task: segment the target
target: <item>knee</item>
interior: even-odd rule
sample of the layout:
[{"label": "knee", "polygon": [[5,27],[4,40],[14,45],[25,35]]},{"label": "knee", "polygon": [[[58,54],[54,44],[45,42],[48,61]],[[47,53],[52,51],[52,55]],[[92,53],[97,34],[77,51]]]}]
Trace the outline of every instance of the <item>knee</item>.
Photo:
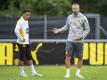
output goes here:
[{"label": "knee", "polygon": [[70,56],[68,55],[66,55],[66,61],[70,61]]},{"label": "knee", "polygon": [[83,59],[83,55],[82,54],[77,58],[81,60]]}]

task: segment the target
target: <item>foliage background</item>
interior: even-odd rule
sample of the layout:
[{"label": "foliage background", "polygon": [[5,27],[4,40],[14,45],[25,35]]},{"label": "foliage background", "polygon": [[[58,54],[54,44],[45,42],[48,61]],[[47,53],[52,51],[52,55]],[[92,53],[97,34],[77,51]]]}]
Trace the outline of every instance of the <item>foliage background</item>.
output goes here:
[{"label": "foliage background", "polygon": [[47,14],[49,16],[65,16],[71,13],[71,8],[70,10],[71,4],[76,2],[80,4],[81,8],[81,11],[84,13],[99,13],[104,16],[107,16],[107,0],[0,0],[0,16],[18,16],[20,15],[22,10],[28,8],[26,9],[30,9],[32,13],[33,16],[38,16],[39,14],[39,16]]}]

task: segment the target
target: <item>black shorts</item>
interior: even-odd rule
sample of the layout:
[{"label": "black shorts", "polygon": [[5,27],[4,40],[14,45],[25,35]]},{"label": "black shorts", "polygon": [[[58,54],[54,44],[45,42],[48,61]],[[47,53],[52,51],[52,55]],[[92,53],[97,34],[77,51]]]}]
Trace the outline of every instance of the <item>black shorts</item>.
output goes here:
[{"label": "black shorts", "polygon": [[19,59],[22,61],[27,60],[31,60],[32,58],[31,54],[31,50],[29,44],[18,44],[19,52]]},{"label": "black shorts", "polygon": [[66,46],[65,51],[66,49],[67,53],[66,55],[70,57],[75,57],[73,56],[77,57],[80,57],[83,53],[83,43],[78,43],[80,42],[76,43],[70,42],[66,42]]}]

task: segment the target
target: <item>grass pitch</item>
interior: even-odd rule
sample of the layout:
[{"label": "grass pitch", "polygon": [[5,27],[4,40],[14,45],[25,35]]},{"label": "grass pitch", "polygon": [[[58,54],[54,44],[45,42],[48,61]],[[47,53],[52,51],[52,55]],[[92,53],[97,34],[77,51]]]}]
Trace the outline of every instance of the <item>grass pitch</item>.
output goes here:
[{"label": "grass pitch", "polygon": [[76,66],[72,66],[71,69],[71,77],[69,79],[65,79],[64,77],[65,73],[65,66],[61,65],[47,65],[43,66],[35,66],[35,69],[39,72],[37,73],[41,73],[43,76],[44,77],[32,77],[31,73],[27,65],[25,68],[25,71],[28,76],[27,78],[20,77],[18,70],[18,66],[0,66],[0,80],[107,80],[107,66],[83,66],[81,70],[81,74],[86,78],[84,79],[79,79],[74,77],[75,75]]}]

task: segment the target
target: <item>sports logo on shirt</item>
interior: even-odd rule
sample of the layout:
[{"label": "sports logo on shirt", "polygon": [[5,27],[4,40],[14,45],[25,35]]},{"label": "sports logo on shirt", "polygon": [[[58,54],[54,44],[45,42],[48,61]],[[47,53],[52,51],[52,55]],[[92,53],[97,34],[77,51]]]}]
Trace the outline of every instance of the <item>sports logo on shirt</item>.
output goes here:
[{"label": "sports logo on shirt", "polygon": [[26,29],[26,34],[29,34],[29,28]]}]

